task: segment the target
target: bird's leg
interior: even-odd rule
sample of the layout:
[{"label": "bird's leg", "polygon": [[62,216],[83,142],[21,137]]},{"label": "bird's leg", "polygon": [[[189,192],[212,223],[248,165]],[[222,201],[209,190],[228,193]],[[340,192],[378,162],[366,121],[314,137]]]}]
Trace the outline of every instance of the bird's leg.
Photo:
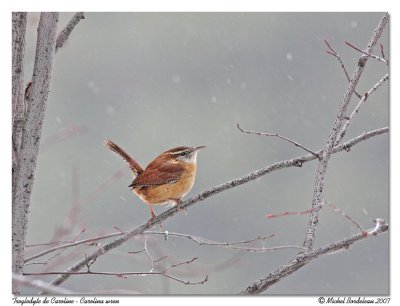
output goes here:
[{"label": "bird's leg", "polygon": [[150,210],[151,216],[148,220],[147,223],[150,224],[155,217],[156,217],[156,215],[152,206],[152,204],[148,204],[148,206]]},{"label": "bird's leg", "polygon": [[180,206],[182,201],[181,198],[173,198],[175,199],[170,199],[175,202],[175,204],[177,207],[178,212],[183,211],[187,212],[187,209],[185,208],[183,208]]}]

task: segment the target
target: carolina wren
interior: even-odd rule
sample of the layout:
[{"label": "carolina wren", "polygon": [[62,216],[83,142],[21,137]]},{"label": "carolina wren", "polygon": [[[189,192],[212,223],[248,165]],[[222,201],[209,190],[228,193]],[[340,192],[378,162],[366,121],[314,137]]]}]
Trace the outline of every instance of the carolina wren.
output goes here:
[{"label": "carolina wren", "polygon": [[149,206],[151,215],[150,221],[156,216],[152,206],[155,205],[171,203],[179,206],[182,198],[190,191],[195,181],[197,152],[206,146],[195,147],[197,148],[183,146],[174,148],[164,152],[153,160],[144,170],[136,161],[117,145],[110,140],[106,140],[105,144],[109,149],[121,157],[129,166],[132,171],[134,178],[133,182],[128,187],[132,187],[132,191],[138,195],[140,199]]}]

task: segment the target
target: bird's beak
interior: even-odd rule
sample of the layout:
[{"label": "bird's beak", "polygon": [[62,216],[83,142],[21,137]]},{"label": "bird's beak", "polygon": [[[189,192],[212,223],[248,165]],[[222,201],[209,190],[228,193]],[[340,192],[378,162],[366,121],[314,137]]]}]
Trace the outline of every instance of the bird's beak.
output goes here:
[{"label": "bird's beak", "polygon": [[192,156],[196,155],[198,151],[206,147],[204,146],[201,146],[194,148],[190,154],[190,156]]},{"label": "bird's beak", "polygon": [[204,148],[206,148],[206,146],[200,146],[195,148],[194,148],[193,152],[196,152]]}]

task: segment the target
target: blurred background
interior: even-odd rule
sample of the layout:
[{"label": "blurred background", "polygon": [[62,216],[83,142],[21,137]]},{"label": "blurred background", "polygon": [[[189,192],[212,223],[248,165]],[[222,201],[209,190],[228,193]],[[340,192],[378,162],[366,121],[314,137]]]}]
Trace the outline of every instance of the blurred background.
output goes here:
[{"label": "blurred background", "polygon": [[[112,226],[127,230],[142,224],[149,218],[148,208],[127,188],[132,179],[129,169],[123,161],[103,146],[104,140],[111,139],[132,155],[144,167],[160,153],[175,146],[208,146],[198,154],[198,170],[196,183],[187,198],[216,185],[276,162],[306,154],[300,149],[279,139],[243,134],[236,127],[237,122],[246,129],[282,134],[314,150],[323,149],[347,85],[346,77],[336,58],[326,53],[325,38],[340,55],[350,74],[354,71],[360,54],[344,44],[346,40],[361,48],[365,47],[383,13],[87,13],[56,56],[32,198],[27,237],[28,245],[57,240],[74,240],[117,231]],[[317,162],[313,160],[299,168],[291,168],[274,172],[257,180],[206,199],[163,223],[163,230],[197,236],[221,242],[230,242],[274,234],[274,238],[267,240],[265,246],[302,245],[309,215],[266,219],[264,214],[307,210],[311,205]],[[155,270],[197,257],[193,263],[172,269],[169,273],[183,280],[200,281],[208,274],[208,281],[202,285],[187,286],[160,276],[131,277],[127,279],[110,276],[73,276],[62,285],[71,290],[84,293],[199,294],[234,294],[292,259],[298,250],[288,249],[267,253],[258,253],[198,245],[187,239],[157,236],[148,236],[148,249],[154,259],[169,256],[156,264]],[[380,295],[389,293],[389,238],[387,234],[358,243],[343,252],[320,258],[273,286],[263,294],[297,294]],[[389,219],[389,142],[386,134],[359,144],[350,151],[333,155],[328,168],[324,198],[342,209],[366,228],[372,227],[374,218]],[[150,262],[145,253],[129,254],[143,248],[143,239],[138,237],[98,259],[91,269],[95,271],[150,271]],[[368,99],[348,131],[345,141],[369,130],[388,125],[389,106],[387,82]],[[357,228],[327,206],[322,210],[317,234],[316,247],[336,241],[357,233]],[[94,246],[82,246],[74,250],[66,250],[45,264],[26,265],[26,272],[61,271],[93,250]],[[30,12],[28,20],[25,72],[26,83],[31,79],[35,52],[36,31],[40,14]],[[356,91],[362,94],[372,87],[388,70],[384,64],[370,58]],[[380,39],[389,58],[388,28]],[[73,14],[61,13],[59,29],[64,27]],[[28,247],[27,257],[49,247]],[[359,100],[353,96],[351,110]],[[158,214],[166,207],[155,207]],[[262,247],[260,242],[248,246]],[[34,293],[27,287],[24,293]]]}]

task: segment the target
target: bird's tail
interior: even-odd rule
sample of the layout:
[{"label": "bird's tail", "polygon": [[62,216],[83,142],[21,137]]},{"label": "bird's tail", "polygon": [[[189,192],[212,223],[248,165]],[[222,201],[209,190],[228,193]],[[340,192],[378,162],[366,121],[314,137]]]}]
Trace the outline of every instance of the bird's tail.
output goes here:
[{"label": "bird's tail", "polygon": [[143,171],[142,167],[129,155],[121,148],[113,142],[110,140],[104,141],[104,145],[123,159],[129,166],[135,176],[140,175]]}]

